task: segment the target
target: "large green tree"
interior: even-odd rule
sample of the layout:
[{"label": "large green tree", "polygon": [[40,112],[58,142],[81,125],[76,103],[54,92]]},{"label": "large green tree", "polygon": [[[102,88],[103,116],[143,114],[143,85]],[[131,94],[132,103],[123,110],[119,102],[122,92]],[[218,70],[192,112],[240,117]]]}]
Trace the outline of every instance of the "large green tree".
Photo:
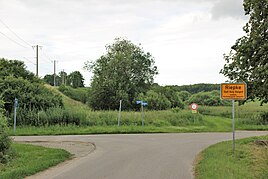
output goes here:
[{"label": "large green tree", "polygon": [[226,63],[221,71],[221,73],[227,77],[233,82],[243,82],[247,83],[248,89],[248,98],[253,100],[257,98],[263,103],[268,103],[268,0],[244,0],[244,6],[245,14],[250,16],[249,20],[243,28],[246,33],[246,35],[238,39],[235,44],[231,48],[230,54],[224,56]]},{"label": "large green tree", "polygon": [[135,103],[134,99],[139,93],[147,91],[153,82],[154,76],[158,73],[157,68],[154,64],[154,59],[150,53],[144,51],[141,47],[134,44],[130,41],[126,39],[117,38],[113,44],[106,46],[106,54],[102,56],[94,62],[86,62],[85,68],[93,72],[94,74],[91,85],[91,95],[90,102],[91,106],[95,109],[118,109],[119,100],[123,100],[123,109],[129,109],[133,107]]}]

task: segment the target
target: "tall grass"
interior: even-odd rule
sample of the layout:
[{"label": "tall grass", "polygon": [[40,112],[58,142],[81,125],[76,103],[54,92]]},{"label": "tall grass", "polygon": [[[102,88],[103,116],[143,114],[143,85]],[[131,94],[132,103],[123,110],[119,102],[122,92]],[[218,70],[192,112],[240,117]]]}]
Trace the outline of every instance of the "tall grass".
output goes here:
[{"label": "tall grass", "polygon": [[[186,126],[191,124],[195,125],[202,124],[203,120],[202,115],[198,114],[193,114],[189,111],[183,110],[179,112],[174,112],[170,110],[166,110],[164,111],[148,111],[144,112],[144,124],[146,125],[161,126]],[[118,123],[118,112],[116,111],[89,111],[91,112],[87,112],[87,114],[86,118],[82,119],[81,124],[82,125],[92,126],[93,125],[117,125]],[[132,111],[126,112],[122,111],[124,112],[121,112],[120,123],[122,125],[141,125],[142,121],[141,112],[136,112]]]},{"label": "tall grass", "polygon": [[[27,125],[38,126],[46,126],[59,124],[60,125],[67,125],[71,124],[85,126],[113,126],[118,124],[118,111],[96,111],[86,110],[82,108],[77,110],[72,110],[61,108],[50,108],[45,111],[35,111],[35,115],[33,111],[28,113],[31,118],[30,122],[23,123]],[[176,112],[169,110],[163,111],[145,111],[143,119],[145,125],[150,125],[159,127],[162,126],[176,126],[199,125],[203,125],[203,116],[199,114],[193,114],[189,111],[183,110]],[[122,111],[120,116],[120,125],[127,125],[138,126],[142,124],[142,116],[141,112],[131,111]]]},{"label": "tall grass", "polygon": [[[262,106],[260,106],[260,102],[250,102],[240,106],[239,107],[238,103],[235,103],[235,116],[238,125],[242,125],[246,124],[251,125],[255,124],[256,125],[267,125],[268,123],[268,104],[266,104]],[[219,116],[228,118],[232,118],[232,107],[230,106],[221,106],[217,107],[209,106],[201,106],[199,109],[200,113],[204,115]]]}]

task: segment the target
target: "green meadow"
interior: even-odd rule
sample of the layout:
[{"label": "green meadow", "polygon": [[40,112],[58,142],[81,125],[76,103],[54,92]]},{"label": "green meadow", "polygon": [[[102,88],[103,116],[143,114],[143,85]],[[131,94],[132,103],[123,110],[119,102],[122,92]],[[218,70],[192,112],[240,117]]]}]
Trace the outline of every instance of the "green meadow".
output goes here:
[{"label": "green meadow", "polygon": [[[30,125],[24,126],[18,126],[15,134],[11,127],[8,134],[13,135],[50,135],[73,134],[100,134],[107,133],[111,134],[120,133],[154,133],[187,132],[227,132],[232,130],[232,106],[199,106],[198,113],[194,115],[189,108],[183,109],[176,108],[172,109],[157,111],[145,110],[143,119],[140,111],[122,111],[120,114],[120,126],[118,126],[118,111],[93,111],[85,104],[74,100],[61,93],[55,88],[48,85],[46,86],[55,93],[62,95],[63,98],[64,108],[51,108],[46,111],[40,111],[38,115],[38,123],[43,125],[37,126]],[[268,128],[266,116],[264,115],[268,113],[268,104],[262,106],[257,102],[250,102],[240,106],[236,102],[235,109],[235,114],[236,130],[267,130]],[[142,120],[144,120],[144,125],[142,128]]]}]

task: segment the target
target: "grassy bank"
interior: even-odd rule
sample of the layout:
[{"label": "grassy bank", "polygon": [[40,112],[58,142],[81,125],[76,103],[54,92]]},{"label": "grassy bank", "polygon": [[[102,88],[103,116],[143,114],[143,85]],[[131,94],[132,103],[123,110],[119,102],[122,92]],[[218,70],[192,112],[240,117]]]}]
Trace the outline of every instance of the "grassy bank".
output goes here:
[{"label": "grassy bank", "polygon": [[24,144],[19,144],[13,143],[12,146],[16,152],[15,158],[9,163],[5,165],[0,165],[0,178],[3,179],[20,179],[25,177],[26,176],[32,175],[38,172],[46,169],[52,166],[54,166],[61,162],[65,161],[71,157],[71,154],[61,149],[52,149],[43,147]]},{"label": "grassy bank", "polygon": [[232,141],[222,142],[209,147],[202,152],[199,157],[195,170],[196,178],[199,179],[212,179],[210,178],[219,179],[225,178],[232,179],[244,179],[267,178],[268,174],[268,146],[255,145],[254,140],[259,139],[263,139],[268,140],[268,136],[264,136],[262,137],[256,137],[244,139],[236,140],[236,149],[234,155],[232,152]]}]

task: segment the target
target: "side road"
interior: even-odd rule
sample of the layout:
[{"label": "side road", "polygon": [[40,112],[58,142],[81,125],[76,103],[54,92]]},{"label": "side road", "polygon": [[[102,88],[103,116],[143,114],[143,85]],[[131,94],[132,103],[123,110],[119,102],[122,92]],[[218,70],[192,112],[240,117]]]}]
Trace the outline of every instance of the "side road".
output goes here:
[{"label": "side road", "polygon": [[[80,144],[91,146],[83,155],[79,156],[79,152],[74,159],[66,162],[29,178],[85,178],[94,178],[125,179],[123,178],[138,179],[142,178],[151,179],[174,178],[194,178],[192,171],[194,158],[200,151],[211,145],[221,141],[232,139],[232,133],[179,133],[177,134],[135,134],[113,135],[94,135],[72,136],[27,136],[29,137],[20,136],[14,137],[14,140],[19,142],[26,141],[41,144],[47,143],[47,145],[52,146],[56,144],[61,148],[65,145],[65,149],[73,153],[69,148],[81,148]],[[242,138],[263,135],[268,135],[268,131],[253,132],[240,131],[236,133],[236,138]],[[78,149],[72,151],[80,151]]]}]

